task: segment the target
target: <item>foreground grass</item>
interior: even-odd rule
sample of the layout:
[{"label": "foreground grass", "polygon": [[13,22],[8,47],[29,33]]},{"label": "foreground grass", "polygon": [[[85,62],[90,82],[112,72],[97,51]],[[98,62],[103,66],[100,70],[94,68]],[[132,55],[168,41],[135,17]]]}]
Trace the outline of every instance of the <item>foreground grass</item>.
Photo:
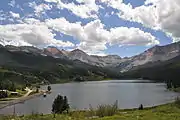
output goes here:
[{"label": "foreground grass", "polygon": [[169,104],[147,109],[141,110],[119,110],[114,116],[106,117],[98,118],[100,117],[92,116],[90,115],[90,111],[79,111],[71,112],[68,114],[60,115],[56,115],[55,119],[54,117],[53,119],[53,115],[35,115],[16,117],[1,117],[0,120],[84,120],[88,119],[97,120],[180,120],[180,106],[175,103],[171,103],[173,104]]}]

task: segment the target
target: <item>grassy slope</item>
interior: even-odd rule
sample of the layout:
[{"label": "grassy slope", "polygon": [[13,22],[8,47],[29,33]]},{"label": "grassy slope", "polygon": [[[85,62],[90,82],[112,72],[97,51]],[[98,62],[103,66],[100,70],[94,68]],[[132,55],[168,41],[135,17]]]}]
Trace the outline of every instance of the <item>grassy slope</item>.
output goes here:
[{"label": "grassy slope", "polygon": [[[116,115],[109,117],[99,118],[95,118],[92,120],[180,120],[180,105],[179,107],[173,103],[174,104],[169,104],[156,107],[157,108],[152,108],[140,111],[141,110],[127,110],[119,111]],[[13,118],[15,120],[83,120],[87,119],[88,112],[81,112],[75,111],[77,112],[74,112],[69,115],[57,115],[55,119],[53,117],[53,115],[35,116],[37,115],[23,117],[19,117]],[[12,120],[12,118],[13,117],[8,117],[10,118],[0,118],[2,120]]]}]

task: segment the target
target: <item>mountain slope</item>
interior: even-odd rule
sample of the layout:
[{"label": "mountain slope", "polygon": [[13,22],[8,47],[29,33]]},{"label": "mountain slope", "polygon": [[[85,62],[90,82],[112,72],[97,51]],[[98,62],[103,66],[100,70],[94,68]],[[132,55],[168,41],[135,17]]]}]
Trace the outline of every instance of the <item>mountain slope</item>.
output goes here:
[{"label": "mountain slope", "polygon": [[176,42],[178,43],[175,43],[163,46],[155,46],[138,55],[128,58],[123,62],[122,62],[115,68],[119,68],[122,72],[130,70],[137,66],[142,65],[149,63],[157,62],[158,61],[163,61],[161,62],[169,60],[179,55],[180,55],[180,42]]},{"label": "mountain slope", "polygon": [[[112,77],[118,78],[119,76],[116,72],[111,70],[95,66],[90,65],[82,62],[78,60],[74,60],[74,61],[66,59],[60,58],[56,58],[49,56],[43,56],[41,52],[39,54],[37,53],[30,52],[19,50],[13,50],[18,48],[16,48],[2,47],[1,45],[0,50],[0,65],[2,70],[13,71],[20,74],[28,76],[33,76],[39,80],[37,81],[43,81],[45,80],[54,83],[58,82],[61,79],[72,80],[79,76],[84,77],[83,80],[97,80],[101,79],[101,80],[105,78]],[[27,82],[31,82],[31,80],[26,81],[22,78],[21,82],[25,83]],[[9,76],[5,74],[6,78],[13,80],[13,78],[7,77]]]},{"label": "mountain slope", "polygon": [[[120,57],[116,55],[112,55],[102,56],[89,55],[81,50],[77,49],[76,49],[72,51],[58,50],[57,48],[53,48],[54,50],[53,49],[52,51],[52,47],[50,51],[48,46],[48,48],[45,48],[44,51],[49,51],[49,54],[45,53],[46,55],[50,55],[50,56],[62,58],[62,57],[64,58],[66,57],[67,59],[74,60],[79,60],[83,62],[87,63],[91,65],[99,66],[103,67],[108,66],[116,66],[120,61],[121,63],[121,59]],[[55,53],[57,54],[54,54]]]},{"label": "mountain slope", "polygon": [[115,69],[118,71],[125,72],[129,70],[131,70],[139,66],[149,63],[153,63],[158,61],[161,62],[169,60],[179,55],[180,55],[180,42],[176,42],[178,43],[175,43],[163,46],[155,46],[149,49],[138,55],[130,57],[122,58],[116,55],[98,56],[93,55],[89,55],[81,50],[77,49],[76,49],[72,51],[61,50],[55,47],[51,46],[48,47],[43,49],[39,49],[34,47],[28,46],[14,47],[16,46],[5,46],[6,49],[12,52],[23,52],[35,55],[47,56],[51,56],[51,57],[64,59],[69,60],[80,60],[80,61],[90,65],[102,67],[107,67]]},{"label": "mountain slope", "polygon": [[180,79],[179,81],[180,75],[179,73],[180,69],[180,55],[170,60],[162,62],[158,61],[153,63],[146,64],[133,69],[134,70],[129,71],[125,73],[124,72],[124,77],[127,78],[138,78],[149,79],[157,81],[171,81],[176,85],[180,86]]}]

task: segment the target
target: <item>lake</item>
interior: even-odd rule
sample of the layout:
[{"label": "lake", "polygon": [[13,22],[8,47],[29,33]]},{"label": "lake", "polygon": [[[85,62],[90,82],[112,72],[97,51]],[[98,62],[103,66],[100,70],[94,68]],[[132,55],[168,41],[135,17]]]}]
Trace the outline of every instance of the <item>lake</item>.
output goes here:
[{"label": "lake", "polygon": [[[15,107],[15,111],[17,115],[36,113],[42,113],[46,114],[51,113],[52,105],[53,101],[58,94],[65,95],[68,97],[69,103],[72,109],[76,109],[79,110],[84,109],[88,109],[90,104],[92,107],[96,107],[99,104],[111,104],[118,100],[118,105],[120,109],[129,108],[137,108],[141,103],[145,106],[152,106],[166,103],[170,102],[176,98],[179,94],[171,91],[166,90],[166,85],[163,83],[154,83],[150,81],[136,80],[112,80],[110,81],[97,81],[91,82],[73,83],[59,84],[55,84],[51,85],[52,91],[52,93],[50,94],[45,98],[42,96],[31,99],[21,104],[16,104]],[[14,106],[10,106],[0,110],[0,114],[13,114],[14,108]],[[48,86],[42,86],[42,88],[46,90]]]}]

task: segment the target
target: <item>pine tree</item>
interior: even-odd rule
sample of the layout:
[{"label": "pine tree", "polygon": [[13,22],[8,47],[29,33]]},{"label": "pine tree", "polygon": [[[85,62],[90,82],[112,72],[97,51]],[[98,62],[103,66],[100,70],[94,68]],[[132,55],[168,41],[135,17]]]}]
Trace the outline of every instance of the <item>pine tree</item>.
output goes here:
[{"label": "pine tree", "polygon": [[68,100],[66,96],[64,96],[64,102],[63,107],[63,111],[67,111],[68,114],[69,107],[70,109],[68,102]]},{"label": "pine tree", "polygon": [[47,87],[48,91],[51,91],[51,86],[49,86]]},{"label": "pine tree", "polygon": [[3,90],[3,85],[4,73],[1,72],[0,75],[0,90]]},{"label": "pine tree", "polygon": [[58,95],[55,99],[52,106],[52,112],[55,114],[60,114],[64,112],[65,111],[67,111],[68,113],[69,106],[67,97],[65,95],[64,97],[60,95]]}]

